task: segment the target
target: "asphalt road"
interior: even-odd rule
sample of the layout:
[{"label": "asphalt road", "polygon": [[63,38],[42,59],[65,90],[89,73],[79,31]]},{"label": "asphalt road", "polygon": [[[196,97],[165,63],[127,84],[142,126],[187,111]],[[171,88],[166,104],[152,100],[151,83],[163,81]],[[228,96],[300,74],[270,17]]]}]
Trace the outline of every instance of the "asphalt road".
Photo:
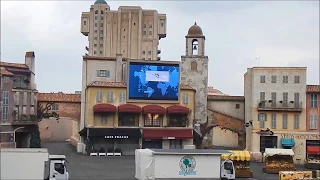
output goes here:
[{"label": "asphalt road", "polygon": [[[110,179],[133,180],[135,179],[135,173],[134,156],[110,157],[94,157],[86,156],[81,154],[77,154],[75,148],[67,142],[61,142],[57,143],[44,143],[41,145],[45,148],[48,148],[50,154],[66,154],[68,162],[67,168],[69,169],[70,176],[70,180],[106,180]],[[251,169],[253,173],[253,178],[248,179],[255,180],[257,179],[262,180],[274,180],[278,179],[278,174],[266,174],[262,172],[262,168],[264,167],[263,163],[251,163]],[[304,167],[297,167],[298,170],[302,170]]]}]

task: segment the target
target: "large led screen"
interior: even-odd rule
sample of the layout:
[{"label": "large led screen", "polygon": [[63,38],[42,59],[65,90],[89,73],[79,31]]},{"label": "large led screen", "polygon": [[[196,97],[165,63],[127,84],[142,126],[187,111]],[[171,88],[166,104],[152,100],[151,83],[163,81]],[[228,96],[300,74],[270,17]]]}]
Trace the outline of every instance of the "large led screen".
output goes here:
[{"label": "large led screen", "polygon": [[179,94],[180,72],[179,62],[171,63],[167,63],[163,62],[163,63],[144,62],[138,61],[140,62],[129,62],[128,71],[128,100],[155,100],[174,101],[178,101]]}]

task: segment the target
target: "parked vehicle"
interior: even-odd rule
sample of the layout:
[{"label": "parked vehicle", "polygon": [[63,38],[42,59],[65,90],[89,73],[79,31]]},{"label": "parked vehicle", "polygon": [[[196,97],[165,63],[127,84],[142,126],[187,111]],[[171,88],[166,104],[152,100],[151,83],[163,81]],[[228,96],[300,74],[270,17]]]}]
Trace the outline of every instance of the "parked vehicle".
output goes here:
[{"label": "parked vehicle", "polygon": [[2,148],[0,151],[1,167],[0,172],[0,179],[11,180],[24,180],[28,179],[37,180],[69,180],[69,175],[66,165],[66,155],[49,155],[48,150],[43,148],[35,149],[37,148]]},{"label": "parked vehicle", "polygon": [[232,154],[229,152],[224,150],[202,149],[193,149],[137,149],[135,153],[135,158],[136,172],[135,177],[140,180],[151,179],[217,179],[228,180],[235,179],[235,173],[234,166],[232,161],[228,159],[221,161],[221,155],[226,153]]}]

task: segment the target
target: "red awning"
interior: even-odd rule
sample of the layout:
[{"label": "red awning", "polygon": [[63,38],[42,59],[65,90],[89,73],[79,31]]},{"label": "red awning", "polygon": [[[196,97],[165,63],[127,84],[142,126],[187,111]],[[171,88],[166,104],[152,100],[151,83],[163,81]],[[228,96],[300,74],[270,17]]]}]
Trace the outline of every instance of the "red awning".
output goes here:
[{"label": "red awning", "polygon": [[118,107],[118,112],[121,113],[141,113],[142,110],[141,107],[138,106],[133,104],[124,104],[119,106]]},{"label": "red awning", "polygon": [[193,139],[193,137],[192,130],[190,129],[143,129],[143,137],[146,139]]},{"label": "red awning", "polygon": [[307,154],[320,154],[320,146],[307,146]]},{"label": "red awning", "polygon": [[105,103],[100,103],[102,104],[97,104],[93,106],[93,111],[97,113],[115,113],[116,111],[116,107],[114,105]]},{"label": "red awning", "polygon": [[166,113],[166,109],[164,107],[157,105],[147,105],[142,108],[143,112],[143,113],[148,114],[146,113],[159,114],[164,114]]},{"label": "red awning", "polygon": [[167,107],[167,113],[170,114],[188,114],[189,112],[189,108],[183,106],[177,105],[173,106],[171,106]]}]

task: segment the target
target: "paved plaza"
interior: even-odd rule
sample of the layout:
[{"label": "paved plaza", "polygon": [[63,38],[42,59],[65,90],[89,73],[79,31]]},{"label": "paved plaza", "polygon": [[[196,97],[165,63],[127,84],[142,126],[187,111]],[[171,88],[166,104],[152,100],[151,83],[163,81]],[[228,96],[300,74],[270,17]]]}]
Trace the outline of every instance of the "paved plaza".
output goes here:
[{"label": "paved plaza", "polygon": [[[75,147],[66,142],[64,143],[43,143],[43,147],[48,149],[50,154],[64,154],[67,156],[69,173],[70,173],[70,180],[105,180],[110,179],[135,180],[135,171],[134,156],[110,157],[94,157],[86,156],[81,154],[77,154]],[[253,172],[254,177],[250,179],[270,180],[274,179],[278,179],[278,174],[266,174],[262,172],[263,164],[261,163],[251,163],[251,168]],[[302,167],[297,167],[297,169],[302,169]]]}]

